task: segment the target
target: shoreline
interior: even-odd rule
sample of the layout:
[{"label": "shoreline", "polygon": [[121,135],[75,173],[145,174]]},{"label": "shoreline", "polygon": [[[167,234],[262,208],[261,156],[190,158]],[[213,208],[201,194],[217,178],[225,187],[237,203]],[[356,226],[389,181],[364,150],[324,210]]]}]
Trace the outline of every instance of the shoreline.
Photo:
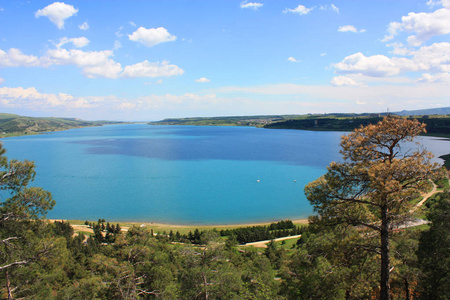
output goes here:
[{"label": "shoreline", "polygon": [[[144,224],[150,226],[154,226],[177,227],[243,227],[260,226],[269,225],[272,223],[276,223],[282,220],[277,220],[275,221],[259,222],[241,223],[219,224],[221,223],[213,224],[172,224],[168,223],[150,222],[129,221],[121,222],[120,221],[117,223],[136,224],[140,224],[138,225]],[[302,219],[298,219],[290,220],[295,224],[308,224],[308,218],[303,218]],[[116,223],[116,221],[111,221],[112,222]],[[286,220],[288,219],[283,219]]]},{"label": "shoreline", "polygon": [[[259,222],[250,223],[228,224],[210,224],[206,225],[184,224],[170,224],[151,222],[125,221],[120,221],[106,220],[107,223],[114,224],[118,223],[122,226],[127,227],[137,226],[138,227],[148,227],[154,229],[166,230],[181,229],[187,230],[194,229],[202,229],[225,228],[236,228],[245,227],[262,226],[266,226],[279,221]],[[60,221],[68,222],[72,225],[84,225],[84,221],[80,220],[60,219],[46,219],[52,223],[56,221],[62,222]],[[301,219],[290,220],[296,225],[308,225],[308,218],[303,218]],[[94,223],[97,221],[93,221]]]}]

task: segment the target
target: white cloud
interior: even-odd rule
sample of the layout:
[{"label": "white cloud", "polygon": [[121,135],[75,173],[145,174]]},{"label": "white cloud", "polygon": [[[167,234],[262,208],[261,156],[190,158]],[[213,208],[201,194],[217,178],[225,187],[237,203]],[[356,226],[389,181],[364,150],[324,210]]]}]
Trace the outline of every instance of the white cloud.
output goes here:
[{"label": "white cloud", "polygon": [[252,2],[251,2],[244,1],[240,3],[240,7],[243,8],[247,8],[251,9],[256,10],[264,5],[262,3]]},{"label": "white cloud", "polygon": [[121,31],[123,30],[123,26],[120,26],[118,30],[118,31],[115,32],[115,35],[120,38],[121,37],[124,35]]},{"label": "white cloud", "polygon": [[155,63],[151,63],[146,60],[143,62],[132,65],[126,66],[122,74],[122,77],[166,77],[180,75],[184,74],[184,70],[175,65],[171,65],[168,61],[164,61],[161,63],[157,62]]},{"label": "white cloud", "polygon": [[115,40],[113,48],[113,50],[117,50],[121,48],[122,46],[122,45],[119,40]]},{"label": "white cloud", "polygon": [[420,79],[418,80],[419,82],[430,83],[443,83],[450,84],[450,73],[440,73],[433,75],[428,73],[424,73]]},{"label": "white cloud", "polygon": [[130,40],[142,43],[143,44],[148,47],[151,47],[164,42],[175,41],[177,37],[171,34],[163,27],[147,29],[143,27],[140,27],[132,34],[128,36]]},{"label": "white cloud", "polygon": [[322,57],[327,55],[327,53],[321,53],[320,56]]},{"label": "white cloud", "polygon": [[71,38],[69,41],[73,43],[75,46],[76,47],[80,48],[86,46],[90,41],[85,37],[81,37],[77,38]]},{"label": "white cloud", "polygon": [[36,56],[23,54],[19,49],[11,48],[6,52],[0,49],[0,67],[16,67],[23,66],[27,67],[40,65],[39,64],[39,60]]},{"label": "white cloud", "polygon": [[[117,78],[122,69],[119,63],[114,62],[110,57],[113,55],[112,51],[93,51],[85,52],[81,50],[72,49],[71,51],[62,48],[52,49],[47,51],[46,55],[39,58],[35,56],[22,54],[20,50],[12,48],[7,52],[0,49],[0,67],[47,67],[53,65],[74,65],[83,69],[83,73],[88,77],[92,78],[96,77]],[[62,44],[69,42],[69,39],[65,40],[63,38]],[[77,43],[78,39],[75,39],[75,43]]]},{"label": "white cloud", "polygon": [[123,102],[114,106],[116,107],[114,108],[121,110],[132,110],[136,108],[137,104],[138,103],[128,102]]},{"label": "white cloud", "polygon": [[345,74],[360,73],[369,76],[391,76],[396,75],[400,73],[400,68],[393,63],[390,58],[383,55],[376,55],[368,57],[359,52],[355,54],[348,56],[341,62],[334,65],[334,66],[338,73]]},{"label": "white cloud", "polygon": [[[7,52],[0,49],[0,67],[48,67],[52,65],[73,65],[82,69],[83,74],[90,78],[102,77],[106,78],[131,77],[164,77],[180,75],[184,73],[183,69],[166,61],[153,63],[146,61],[132,65],[126,66],[123,70],[120,63],[115,62],[112,58],[113,54],[113,50],[95,51],[84,51],[77,49],[68,50],[63,48],[59,48],[48,50],[45,56],[39,57],[23,54],[20,50],[12,48]],[[63,38],[61,45],[69,42],[69,39],[65,40]]]},{"label": "white cloud", "polygon": [[[266,113],[273,114],[285,111],[294,111],[299,113],[318,112],[316,113],[330,112],[330,106],[334,112],[374,112],[386,111],[387,106],[393,111],[408,109],[418,109],[422,107],[433,107],[448,106],[448,100],[450,97],[450,90],[447,84],[435,83],[429,83],[417,84],[413,83],[410,85],[404,85],[380,84],[372,86],[367,86],[363,85],[357,86],[312,85],[278,84],[258,86],[242,87],[226,87],[210,91],[218,93],[235,93],[237,92],[258,95],[265,95],[265,101],[254,102],[248,98],[243,98],[253,102],[254,108],[261,109],[264,104],[273,110]],[[357,102],[362,105],[355,111],[355,103]]]},{"label": "white cloud", "polygon": [[146,85],[156,85],[154,84],[158,85],[163,83],[163,81],[164,80],[160,79],[155,82],[149,82],[143,83]]},{"label": "white cloud", "polygon": [[305,15],[312,11],[314,8],[315,7],[307,8],[302,5],[298,5],[296,8],[292,9],[286,8],[287,9],[283,10],[283,13],[288,13],[288,12],[297,14],[301,15]]},{"label": "white cloud", "polygon": [[140,109],[165,109],[169,108],[174,109],[180,109],[186,108],[196,110],[194,109],[206,106],[214,105],[214,101],[216,98],[216,94],[212,93],[210,94],[202,95],[190,93],[186,93],[182,95],[164,94],[166,95],[153,95],[140,97],[134,101],[138,104]]},{"label": "white cloud", "polygon": [[291,58],[290,56],[287,60],[291,62],[300,62],[300,60],[298,60],[291,56]]},{"label": "white cloud", "polygon": [[450,8],[450,0],[429,0],[428,2],[427,0],[427,5],[428,5],[433,8],[433,7],[438,5],[442,5],[443,7]]},{"label": "white cloud", "polygon": [[337,13],[339,14],[340,11],[338,7],[337,7],[333,4],[329,5],[321,5],[320,8],[322,10],[328,10],[328,9],[332,10]]},{"label": "white cloud", "polygon": [[[407,85],[347,86],[281,84],[241,87],[226,87],[209,91],[205,94],[198,94],[188,93],[177,95],[173,94],[151,95],[135,98],[122,99],[114,96],[77,97],[66,94],[45,94],[37,91],[33,88],[0,88],[0,106],[11,112],[22,112],[27,109],[37,111],[42,115],[66,116],[71,117],[75,116],[88,119],[145,120],[155,120],[170,117],[203,116],[210,116],[213,111],[220,111],[221,115],[276,114],[282,114],[288,111],[295,113],[349,112],[375,112],[386,111],[387,106],[391,111],[399,111],[405,109],[417,109],[427,107],[436,107],[447,106],[450,95],[449,85],[436,82]],[[235,94],[237,90],[241,96],[227,96],[227,93]],[[264,101],[257,95],[264,95]]]},{"label": "white cloud", "polygon": [[353,79],[349,77],[343,76],[337,76],[332,79],[331,84],[334,86],[356,86],[361,85]]},{"label": "white cloud", "polygon": [[69,51],[65,49],[56,49],[52,50],[47,50],[47,56],[51,64],[62,65],[74,65],[81,68],[86,76],[90,78],[100,77],[113,78],[117,78],[122,70],[120,63],[116,63],[110,58],[113,54],[113,52],[109,50],[101,51],[90,51],[86,52],[79,50],[73,49]]},{"label": "white cloud", "polygon": [[388,33],[390,34],[384,37],[383,41],[387,41],[391,40],[402,31],[415,34],[408,37],[408,41],[411,46],[419,46],[424,42],[435,36],[449,34],[450,32],[450,1],[448,1],[449,4],[445,8],[439,9],[431,13],[417,13],[411,12],[406,16],[402,16],[402,22],[391,22],[388,27]]},{"label": "white cloud", "polygon": [[331,4],[331,9],[337,13],[339,13],[340,12],[338,7],[337,7],[333,4]]},{"label": "white cloud", "polygon": [[396,43],[387,44],[386,46],[395,48],[390,52],[396,55],[398,55],[405,56],[410,54],[411,52],[411,50],[407,48],[401,43],[395,42]]},{"label": "white cloud", "polygon": [[133,21],[130,21],[129,24],[134,27],[138,27],[137,26]]},{"label": "white cloud", "polygon": [[34,87],[26,88],[18,87],[16,88],[4,87],[0,89],[0,102],[4,107],[11,108],[20,108],[45,109],[59,107],[63,107],[67,109],[76,108],[92,108],[97,106],[96,101],[91,101],[87,98],[79,97],[75,97],[63,93],[53,94],[39,93]]},{"label": "white cloud", "polygon": [[43,16],[48,17],[50,21],[54,23],[59,29],[63,29],[65,20],[70,17],[76,14],[79,11],[71,5],[66,4],[62,2],[55,2],[42,9],[38,10],[35,14],[36,18]]},{"label": "white cloud", "polygon": [[384,42],[385,42],[389,41],[393,39],[395,35],[397,35],[400,30],[401,32],[402,26],[402,24],[397,22],[391,22],[388,26],[387,30],[389,34],[384,36],[385,37],[381,40]]},{"label": "white cloud", "polygon": [[428,6],[433,7],[439,4],[440,4],[440,0],[428,0],[427,3]]},{"label": "white cloud", "polygon": [[210,80],[204,77],[202,77],[200,78],[195,80],[195,82],[204,83],[210,82]]},{"label": "white cloud", "polygon": [[401,57],[394,57],[390,58],[383,55],[375,55],[367,57],[361,53],[357,53],[346,57],[343,61],[334,65],[336,72],[342,74],[361,74],[366,76],[377,77],[392,76],[408,72],[423,72],[441,73],[450,72],[450,43],[436,43],[429,46],[425,46],[415,51],[410,51],[403,53],[411,58]]},{"label": "white cloud", "polygon": [[68,43],[72,43],[75,47],[80,48],[86,46],[90,42],[86,37],[72,38],[62,37],[64,38],[61,38],[59,43],[57,45],[58,49],[59,48]]},{"label": "white cloud", "polygon": [[112,60],[108,60],[105,62],[100,64],[90,65],[82,67],[83,73],[86,77],[91,78],[95,78],[100,77],[113,79],[117,78],[122,70],[121,64],[117,63]]},{"label": "white cloud", "polygon": [[339,32],[350,32],[359,33],[357,32],[361,33],[367,31],[364,29],[358,30],[357,28],[352,25],[343,25],[345,26],[340,26],[338,29]]},{"label": "white cloud", "polygon": [[436,43],[429,46],[423,47],[416,51],[411,51],[412,59],[411,59],[415,67],[411,68],[414,70],[431,71],[435,73],[444,72],[450,72],[450,43]]},{"label": "white cloud", "polygon": [[78,26],[80,30],[84,30],[85,31],[89,29],[89,26],[87,22],[85,22],[83,23]]},{"label": "white cloud", "polygon": [[0,77],[0,86],[4,81],[4,79]]}]

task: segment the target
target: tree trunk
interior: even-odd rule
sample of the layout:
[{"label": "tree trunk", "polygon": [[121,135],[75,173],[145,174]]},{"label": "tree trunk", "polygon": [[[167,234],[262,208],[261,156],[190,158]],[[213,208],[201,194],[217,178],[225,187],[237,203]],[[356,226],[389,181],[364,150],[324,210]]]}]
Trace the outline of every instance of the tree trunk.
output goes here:
[{"label": "tree trunk", "polygon": [[409,287],[409,283],[407,278],[405,278],[405,291],[406,295],[405,296],[405,300],[410,300],[410,294]]},{"label": "tree trunk", "polygon": [[350,291],[348,288],[346,291],[345,298],[346,300],[351,299],[350,295]]},{"label": "tree trunk", "polygon": [[380,300],[390,300],[390,286],[389,281],[390,269],[389,246],[390,241],[389,240],[389,224],[390,222],[387,216],[387,208],[383,207],[381,213],[381,218],[382,222],[381,227],[381,268],[380,272],[381,276],[380,281]]},{"label": "tree trunk", "polygon": [[13,299],[12,290],[11,291],[10,281],[8,269],[6,269],[6,279],[7,289],[8,299]]}]

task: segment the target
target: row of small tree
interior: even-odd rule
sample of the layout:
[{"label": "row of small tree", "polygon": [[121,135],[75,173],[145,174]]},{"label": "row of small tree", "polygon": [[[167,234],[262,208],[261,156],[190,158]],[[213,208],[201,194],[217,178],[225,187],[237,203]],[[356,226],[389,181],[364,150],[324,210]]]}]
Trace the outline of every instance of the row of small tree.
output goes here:
[{"label": "row of small tree", "polygon": [[[86,219],[85,224],[85,225],[92,229],[96,229],[96,228],[102,231],[105,231],[111,234],[116,234],[120,233],[122,229],[121,228],[120,224],[119,223],[115,224],[117,225],[111,224],[104,219],[99,219],[97,223],[87,221]],[[105,224],[106,221],[106,226]]]},{"label": "row of small tree", "polygon": [[276,238],[298,235],[302,233],[305,227],[299,226],[293,226],[291,229],[273,230],[271,226],[252,226],[250,227],[246,227],[231,229],[221,230],[220,233],[221,236],[235,236],[236,240],[241,244],[244,244],[258,241],[275,239]]}]

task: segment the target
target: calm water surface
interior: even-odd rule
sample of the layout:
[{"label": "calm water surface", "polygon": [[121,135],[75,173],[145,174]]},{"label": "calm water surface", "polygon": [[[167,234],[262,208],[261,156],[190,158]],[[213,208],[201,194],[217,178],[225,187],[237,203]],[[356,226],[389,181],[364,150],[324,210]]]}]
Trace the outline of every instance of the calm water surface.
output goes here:
[{"label": "calm water surface", "polygon": [[[34,184],[51,191],[57,203],[54,209],[48,214],[49,218],[92,220],[100,218],[117,221],[131,220],[181,224],[221,224],[244,223],[306,217],[312,213],[312,209],[304,195],[303,189],[306,184],[324,174],[329,163],[340,158],[339,153],[340,132],[323,132],[284,130],[272,130],[244,127],[149,126],[144,124],[133,124],[77,129],[47,134],[2,139],[9,158],[34,160],[37,166],[37,175]],[[420,141],[437,156],[450,152],[449,142],[441,139],[426,137]]]}]

